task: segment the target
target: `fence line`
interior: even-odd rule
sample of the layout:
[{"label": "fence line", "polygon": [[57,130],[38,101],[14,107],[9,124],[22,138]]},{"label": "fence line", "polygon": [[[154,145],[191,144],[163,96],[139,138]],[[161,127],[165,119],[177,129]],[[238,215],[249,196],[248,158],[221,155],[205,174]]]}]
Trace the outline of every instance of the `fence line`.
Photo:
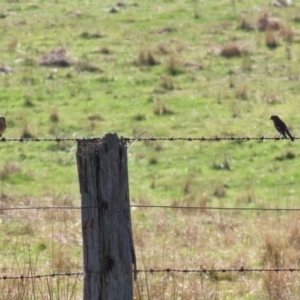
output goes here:
[{"label": "fence line", "polygon": [[46,274],[28,275],[10,276],[4,276],[6,275],[0,276],[0,280],[13,280],[20,279],[18,280],[31,279],[36,279],[50,277],[66,277],[77,276],[81,276],[85,274],[82,272],[70,272],[66,273],[56,273]]},{"label": "fence line", "polygon": [[[149,142],[158,141],[190,141],[209,142],[232,141],[249,141],[253,140],[262,141],[274,141],[285,140],[284,137],[279,136],[271,137],[266,137],[262,136],[256,137],[232,137],[234,136],[228,137],[220,137],[216,135],[212,137],[207,137],[207,138],[203,136],[198,138],[188,137],[151,137],[147,138],[135,137],[137,138],[131,137],[123,137],[123,140],[127,143],[132,143],[136,141],[151,141]],[[58,137],[52,138],[22,138],[24,137],[16,138],[9,138],[1,137],[0,142],[23,142],[21,143],[30,142],[58,142],[56,143],[67,141],[74,141],[91,140],[95,140],[102,139],[102,137],[92,137],[72,138],[66,137],[68,138],[62,138]],[[294,137],[295,140],[300,139],[300,138]]]},{"label": "fence line", "polygon": [[242,267],[229,269],[224,268],[208,269],[201,267],[198,269],[168,269],[170,268],[162,269],[153,269],[137,270],[137,272],[142,273],[152,273],[150,274],[157,273],[201,273],[205,273],[220,272],[224,273],[229,272],[240,272],[244,273],[249,272],[260,272],[258,273],[265,272],[291,272],[291,273],[300,271],[300,268],[291,268],[293,267],[287,268],[246,268]]},{"label": "fence line", "polygon": [[154,208],[173,209],[182,209],[201,210],[224,210],[243,211],[300,211],[300,208],[250,208],[240,207],[242,208],[236,207],[218,207],[198,206],[171,206],[141,205],[131,205],[131,207],[136,208]]},{"label": "fence line", "polygon": [[[163,137],[159,137],[139,138],[123,138],[125,142],[140,141],[190,141],[211,142],[230,141],[249,141],[253,140],[264,141],[264,140],[271,141],[285,140],[284,137],[277,136],[273,137],[266,137],[262,136],[256,137],[226,137],[218,137],[216,134],[215,136],[208,138],[202,137],[198,138],[186,137],[168,137],[170,138]],[[298,138],[294,137],[295,140],[300,138]]]},{"label": "fence line", "polygon": [[[258,208],[252,207],[254,208],[240,207],[220,207],[198,206],[174,206],[170,205],[170,206],[165,205],[159,206],[161,205],[130,205],[131,208],[153,208],[172,209],[176,209],[199,210],[222,210],[245,211],[300,211],[300,208]],[[21,210],[77,210],[93,208],[98,208],[98,206],[83,206],[85,207],[77,206],[52,206],[30,207],[0,207],[0,211]]]},{"label": "fence line", "polygon": [[[256,272],[260,273],[265,272],[289,272],[291,273],[296,272],[300,272],[300,268],[292,268],[294,267],[286,268],[244,268],[243,266],[239,268],[232,268],[228,269],[224,268],[216,268],[208,269],[201,267],[198,269],[173,269],[169,268],[161,269],[152,269],[154,268],[146,269],[138,269],[133,272],[142,273],[148,273],[152,274],[157,273],[195,273],[201,274],[217,272],[225,273],[230,272],[236,272],[247,273],[252,272],[250,273]],[[0,276],[0,280],[6,281],[7,280],[18,280],[33,279],[61,277],[81,276],[99,273],[97,272],[90,272],[86,273],[82,272],[69,272],[65,273],[60,273],[42,274],[30,275],[8,276]]]}]

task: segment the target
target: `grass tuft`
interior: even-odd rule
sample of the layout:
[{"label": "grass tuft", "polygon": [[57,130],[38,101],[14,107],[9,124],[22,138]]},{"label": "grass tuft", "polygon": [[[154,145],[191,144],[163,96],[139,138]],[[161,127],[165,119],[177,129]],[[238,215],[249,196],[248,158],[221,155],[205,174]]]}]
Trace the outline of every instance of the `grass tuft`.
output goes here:
[{"label": "grass tuft", "polygon": [[153,51],[147,50],[141,50],[138,57],[138,61],[137,62],[139,66],[154,66],[159,64],[159,63],[155,58],[152,52]]},{"label": "grass tuft", "polygon": [[265,33],[265,42],[266,46],[270,49],[276,49],[280,44],[279,40],[278,38],[272,30],[266,30]]},{"label": "grass tuft", "polygon": [[154,165],[158,164],[158,158],[156,157],[151,157],[149,160],[149,165]]},{"label": "grass tuft", "polygon": [[59,116],[57,112],[58,111],[53,111],[50,115],[50,116],[49,118],[52,123],[58,123],[59,121]]},{"label": "grass tuft", "polygon": [[93,63],[92,63],[85,59],[82,59],[76,63],[76,67],[77,71],[82,72],[100,73],[104,72],[103,71],[103,70]]},{"label": "grass tuft", "polygon": [[231,42],[226,44],[221,48],[220,55],[227,58],[239,57],[243,54],[248,54],[249,52],[249,51],[245,46],[245,45],[241,43]]},{"label": "grass tuft", "polygon": [[181,74],[183,73],[183,69],[181,63],[172,55],[167,62],[166,66],[166,70],[168,74],[172,76],[176,76]]},{"label": "grass tuft", "polygon": [[256,29],[256,24],[254,24],[252,19],[247,15],[244,15],[240,18],[239,23],[237,28],[243,30],[248,31],[252,31]]},{"label": "grass tuft", "polygon": [[101,33],[98,32],[92,33],[85,31],[83,31],[80,35],[81,38],[86,39],[97,39],[105,37],[105,35]]},{"label": "grass tuft", "polygon": [[291,27],[286,25],[287,26],[282,27],[280,33],[280,34],[284,41],[286,41],[288,43],[292,43],[294,39],[294,33]]},{"label": "grass tuft", "polygon": [[147,117],[143,114],[139,113],[133,116],[133,120],[138,121],[144,121],[146,118]]},{"label": "grass tuft", "polygon": [[235,92],[235,96],[237,99],[246,100],[248,99],[247,90],[247,86],[246,84],[244,85],[240,86],[242,87],[237,88]]},{"label": "grass tuft", "polygon": [[24,96],[24,102],[23,106],[29,108],[31,108],[35,106],[33,102],[31,97],[29,96]]},{"label": "grass tuft", "polygon": [[288,150],[287,152],[279,156],[277,156],[276,155],[275,160],[281,161],[288,160],[292,160],[296,158],[296,154],[292,151]]},{"label": "grass tuft", "polygon": [[153,113],[156,115],[170,115],[174,114],[174,112],[168,108],[166,104],[164,102],[158,101],[154,104],[153,109]]},{"label": "grass tuft", "polygon": [[218,198],[222,198],[226,197],[226,189],[224,185],[222,184],[217,186],[216,186],[213,192],[213,195]]},{"label": "grass tuft", "polygon": [[66,48],[62,47],[60,47],[53,50],[49,53],[44,55],[41,59],[38,60],[38,64],[42,65],[43,66],[47,66],[66,67],[70,67],[72,64],[72,60],[67,56],[67,52]]},{"label": "grass tuft", "polygon": [[106,55],[112,54],[112,50],[110,49],[108,48],[110,47],[104,46],[100,48],[99,53]]},{"label": "grass tuft", "polygon": [[281,29],[283,25],[283,23],[279,18],[269,17],[269,13],[266,11],[262,11],[260,15],[257,24],[258,22],[258,30],[263,31],[269,30],[273,31],[277,31]]},{"label": "grass tuft", "polygon": [[8,162],[10,163],[6,163],[2,169],[0,171],[0,178],[3,179],[4,179],[13,174],[20,173],[21,171],[21,169],[18,163],[12,162]]},{"label": "grass tuft", "polygon": [[105,120],[100,114],[94,113],[96,114],[92,114],[88,116],[88,120],[93,121],[105,121]]},{"label": "grass tuft", "polygon": [[27,139],[34,138],[34,136],[31,131],[27,125],[25,125],[23,129],[23,131],[21,137],[25,139]]},{"label": "grass tuft", "polygon": [[161,76],[159,86],[160,88],[166,91],[169,91],[174,90],[174,82],[172,78],[173,77],[167,76]]},{"label": "grass tuft", "polygon": [[157,45],[156,50],[155,52],[159,54],[166,55],[171,54],[172,52],[172,51],[169,47],[169,46],[163,43],[161,43]]},{"label": "grass tuft", "polygon": [[214,170],[229,170],[229,171],[233,170],[233,167],[231,165],[230,160],[229,158],[225,158],[222,163],[218,162],[215,162],[212,167],[213,167]]}]

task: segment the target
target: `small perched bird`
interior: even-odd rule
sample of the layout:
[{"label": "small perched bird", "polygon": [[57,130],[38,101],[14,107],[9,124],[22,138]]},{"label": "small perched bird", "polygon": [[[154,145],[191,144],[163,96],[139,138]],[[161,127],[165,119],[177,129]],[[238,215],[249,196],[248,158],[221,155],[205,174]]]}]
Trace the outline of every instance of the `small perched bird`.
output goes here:
[{"label": "small perched bird", "polygon": [[278,132],[283,135],[286,140],[287,138],[286,134],[287,135],[288,135],[292,142],[293,140],[294,142],[294,138],[290,133],[287,126],[286,125],[277,115],[273,115],[269,118],[272,120],[273,120],[274,125]]},{"label": "small perched bird", "polygon": [[0,137],[2,137],[2,135],[4,132],[7,126],[6,120],[4,116],[0,116]]}]

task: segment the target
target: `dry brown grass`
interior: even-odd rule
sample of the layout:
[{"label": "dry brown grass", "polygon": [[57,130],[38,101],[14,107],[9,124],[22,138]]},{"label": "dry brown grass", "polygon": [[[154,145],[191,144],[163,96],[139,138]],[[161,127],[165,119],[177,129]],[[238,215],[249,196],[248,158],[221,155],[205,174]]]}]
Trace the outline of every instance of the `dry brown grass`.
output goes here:
[{"label": "dry brown grass", "polygon": [[107,46],[103,46],[99,51],[100,53],[105,55],[112,54],[112,50],[108,47]]},{"label": "dry brown grass", "polygon": [[95,64],[91,62],[86,59],[80,59],[76,64],[76,69],[80,72],[85,72],[98,73],[102,73],[103,71],[102,69]]},{"label": "dry brown grass", "polygon": [[294,32],[291,27],[292,26],[285,25],[287,26],[282,27],[280,33],[280,34],[284,41],[286,41],[288,43],[292,43],[294,39]]},{"label": "dry brown grass", "polygon": [[279,40],[275,33],[271,30],[266,30],[265,33],[265,42],[266,46],[270,49],[276,49],[280,44]]},{"label": "dry brown grass", "polygon": [[157,45],[156,49],[156,53],[164,55],[171,54],[173,52],[170,48],[169,45],[162,43],[161,43]]},{"label": "dry brown grass", "polygon": [[296,153],[290,150],[287,151],[281,155],[275,157],[275,159],[279,161],[288,160],[292,160],[296,158]]},{"label": "dry brown grass", "polygon": [[27,124],[25,124],[23,128],[23,131],[21,137],[26,139],[33,138],[34,136],[34,135],[31,130]]},{"label": "dry brown grass", "polygon": [[0,178],[2,179],[7,177],[13,174],[19,173],[21,172],[21,168],[19,164],[15,162],[7,162],[0,171]]},{"label": "dry brown grass", "polygon": [[169,91],[174,90],[175,86],[174,87],[174,82],[172,78],[172,77],[165,75],[166,76],[161,76],[159,84],[159,88],[165,90],[165,91]]},{"label": "dry brown grass", "polygon": [[247,31],[252,31],[256,29],[256,25],[251,18],[247,15],[243,15],[240,19],[239,21],[238,28],[239,29],[241,29]]},{"label": "dry brown grass", "polygon": [[[300,264],[300,222],[298,213],[254,212],[239,212],[210,210],[204,208],[211,204],[211,199],[194,192],[192,187],[196,185],[191,176],[187,178],[182,189],[187,198],[192,200],[191,204],[196,203],[204,207],[201,210],[168,210],[164,209],[132,210],[132,217],[135,245],[139,269],[160,268],[182,269],[219,268],[242,268],[263,267],[267,268],[296,267]],[[72,255],[74,248],[81,249],[80,210],[35,210],[23,211],[9,211],[4,215],[0,215],[2,232],[14,235],[16,244],[8,244],[9,251],[2,253],[3,257],[1,263],[2,273],[9,269],[12,275],[49,274],[52,270],[58,272],[81,271],[82,266],[81,257]],[[233,296],[247,297],[251,295],[257,299],[298,299],[300,276],[297,272],[264,272],[260,273],[218,272],[208,272],[203,274],[183,273],[157,273],[151,274],[139,273],[138,279],[134,284],[135,299],[207,299],[220,299],[228,297],[228,291],[234,291]],[[30,295],[41,295],[45,298],[49,292],[45,287],[47,279],[30,281],[25,279],[21,281],[0,281],[1,295],[3,299],[23,299],[17,291]],[[52,291],[59,299],[80,299],[82,284],[80,278],[73,277],[67,278],[62,277],[59,283],[62,289]],[[73,199],[66,195],[41,198],[27,198],[20,201],[25,205],[35,206],[62,205],[73,205]],[[37,247],[41,252],[28,257],[31,247]],[[25,256],[14,254],[14,249],[19,249],[24,248]],[[45,262],[45,253],[51,252],[51,262]],[[139,204],[149,204],[149,199],[138,199]],[[9,233],[3,226],[9,221]],[[215,189],[225,189],[223,184]],[[70,298],[64,298],[66,294],[67,290]],[[13,224],[23,224],[14,228]],[[35,244],[38,237],[39,245]],[[240,281],[245,282],[241,287]],[[18,221],[14,222],[15,217]]]},{"label": "dry brown grass", "polygon": [[87,31],[83,31],[80,35],[81,38],[88,39],[97,39],[105,37],[105,34],[98,32],[94,32],[92,33]]},{"label": "dry brown grass", "polygon": [[[77,210],[50,210],[46,209],[36,210],[35,209],[25,210],[20,209],[18,210],[7,210],[0,214],[0,226],[2,234],[0,239],[1,255],[0,265],[1,269],[1,276],[31,276],[43,274],[50,274],[54,272],[82,272],[82,267],[81,256],[74,256],[74,252],[81,251],[81,226],[78,222],[81,213]],[[61,277],[28,279],[4,280],[0,280],[0,298],[21,300],[30,299],[47,299],[51,298],[64,299],[77,299],[82,298],[82,276],[63,276]],[[73,198],[67,195],[57,195],[53,197],[36,198],[30,197],[6,200],[5,206],[31,207],[50,206],[72,206]]]},{"label": "dry brown grass", "polygon": [[260,31],[270,30],[275,31],[276,31],[280,30],[283,26],[283,22],[278,18],[270,17],[268,11],[262,11],[257,22],[257,26]]},{"label": "dry brown grass", "polygon": [[222,46],[222,47],[220,51],[220,55],[227,58],[238,57],[243,55],[244,54],[250,54],[250,50],[247,46],[246,44],[238,42],[231,42]]},{"label": "dry brown grass", "polygon": [[247,89],[247,85],[245,84],[236,89],[235,94],[235,96],[237,99],[246,100],[248,99]]},{"label": "dry brown grass", "polygon": [[67,49],[63,47],[60,47],[53,50],[49,53],[45,54],[40,60],[39,58],[38,64],[45,66],[67,67],[68,67],[72,65],[72,60],[67,54]]},{"label": "dry brown grass", "polygon": [[161,101],[158,101],[154,104],[153,109],[153,113],[156,115],[169,115],[175,113],[170,109],[169,109],[165,103]]},{"label": "dry brown grass", "polygon": [[167,61],[166,68],[167,73],[172,76],[175,76],[181,74],[183,71],[182,67],[182,63],[176,58],[172,55]]},{"label": "dry brown grass", "polygon": [[59,116],[58,112],[54,110],[50,115],[50,116],[49,118],[52,123],[56,123],[59,122]]},{"label": "dry brown grass", "polygon": [[153,52],[150,50],[141,50],[138,57],[137,64],[140,66],[154,66],[158,64],[160,64],[159,63],[154,56]]},{"label": "dry brown grass", "polygon": [[202,70],[203,69],[203,65],[199,63],[195,62],[184,62],[183,66],[189,69],[200,70]]},{"label": "dry brown grass", "polygon": [[[178,210],[171,212],[162,209],[149,212],[151,221],[146,227],[151,226],[152,230],[145,232],[140,223],[136,221],[142,212],[136,211],[133,216],[135,243],[140,269],[159,268],[196,269],[201,267],[208,268],[249,268],[257,266],[261,266],[266,268],[297,267],[299,262],[299,256],[295,256],[299,247],[299,215],[277,215],[273,212],[260,214],[246,213],[222,212],[207,210]],[[229,286],[235,291],[235,295],[252,296],[263,299],[296,299],[299,291],[297,287],[300,277],[297,272],[232,273],[209,272],[197,277],[191,273],[183,274],[170,273],[156,274],[139,274],[138,280],[135,284],[135,291],[137,299],[143,299],[147,294],[152,299],[165,299],[171,295],[176,299],[181,298],[196,298],[202,295],[201,299],[210,299],[211,294],[223,298]],[[239,280],[244,280],[245,284],[242,289],[238,287]],[[258,288],[259,282],[263,284]]]},{"label": "dry brown grass", "polygon": [[15,38],[11,40],[7,46],[8,51],[12,52],[15,51],[18,45],[18,40],[19,39]]}]

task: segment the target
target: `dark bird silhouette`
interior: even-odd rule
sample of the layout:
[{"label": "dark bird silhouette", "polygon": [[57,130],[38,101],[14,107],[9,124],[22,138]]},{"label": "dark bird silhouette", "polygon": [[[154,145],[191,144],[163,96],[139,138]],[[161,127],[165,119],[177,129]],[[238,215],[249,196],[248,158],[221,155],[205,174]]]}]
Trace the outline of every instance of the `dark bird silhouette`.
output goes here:
[{"label": "dark bird silhouette", "polygon": [[288,135],[292,142],[293,140],[294,142],[294,138],[290,133],[287,126],[286,125],[277,115],[273,115],[269,118],[273,121],[275,127],[279,133],[283,135],[286,140],[287,138],[286,134],[287,135]]},{"label": "dark bird silhouette", "polygon": [[6,120],[4,116],[0,116],[0,137],[2,137],[2,135],[4,132],[7,126]]}]

